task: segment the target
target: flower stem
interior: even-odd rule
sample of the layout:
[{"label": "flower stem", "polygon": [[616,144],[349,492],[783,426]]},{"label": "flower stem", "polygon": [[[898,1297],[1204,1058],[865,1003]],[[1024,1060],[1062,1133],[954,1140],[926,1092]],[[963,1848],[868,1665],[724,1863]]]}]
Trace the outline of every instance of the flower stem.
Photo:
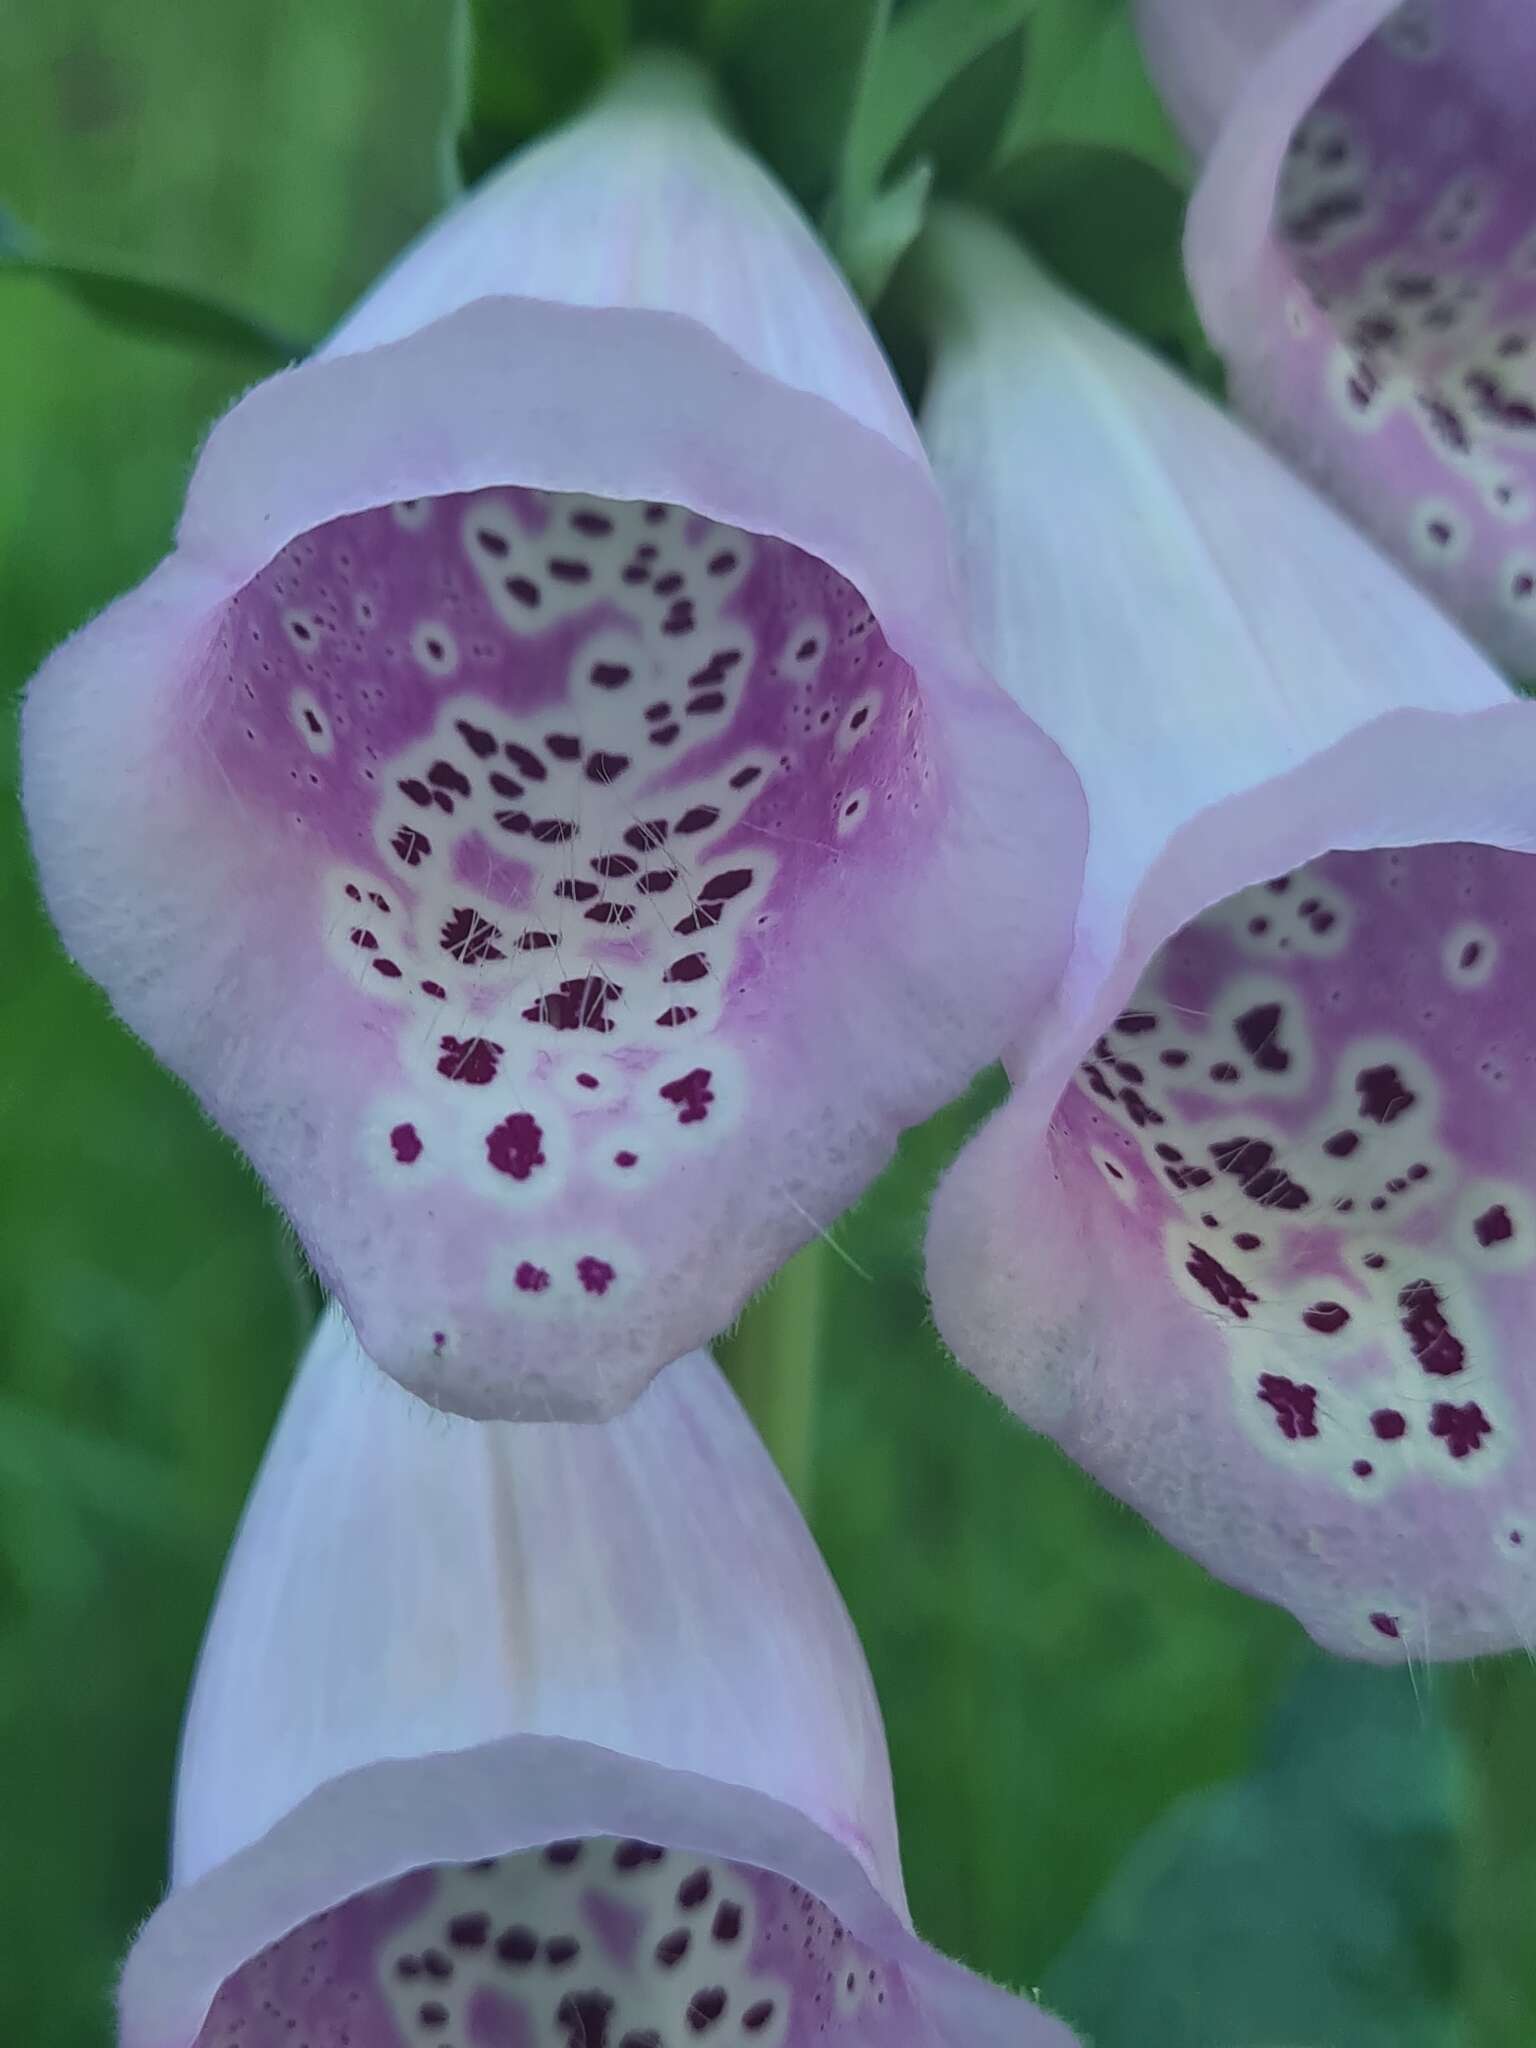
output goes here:
[{"label": "flower stem", "polygon": [[828,1249],[819,1238],[806,1245],[750,1303],[720,1350],[727,1373],[801,1507],[809,1509],[814,1472],[816,1395],[826,1296]]}]

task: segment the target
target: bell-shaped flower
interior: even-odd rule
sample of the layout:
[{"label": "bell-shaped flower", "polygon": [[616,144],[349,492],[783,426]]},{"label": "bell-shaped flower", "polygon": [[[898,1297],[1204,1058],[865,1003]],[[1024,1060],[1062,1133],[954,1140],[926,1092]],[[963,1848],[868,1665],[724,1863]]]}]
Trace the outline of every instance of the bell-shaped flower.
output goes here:
[{"label": "bell-shaped flower", "polygon": [[303,1364],[238,1536],[205,1645],[183,1740],[171,1893],[139,1935],[121,1982],[122,2048],[731,2048],[850,2042],[924,2048],[1072,2048],[1067,2027],[937,1955],[913,1933],[904,1906],[889,1772],[878,1709],[854,1631],[806,1527],[745,1415],[707,1355],[681,1360],[611,1425],[475,1423],[434,1415],[372,1367],[333,1310]]},{"label": "bell-shaped flower", "polygon": [[925,420],[989,658],[1079,768],[1090,803],[1089,863],[1074,955],[1055,1011],[1017,1047],[1014,1094],[949,1172],[930,1231],[930,1280],[939,1326],[963,1362],[1155,1526],[1226,1579],[1289,1607],[1327,1647],[1363,1656],[1456,1655],[1536,1639],[1536,1087],[1536,718],[1425,596],[1277,460],[1154,358],[1054,287],[996,229],[958,215],[935,227],[927,263],[940,344]]},{"label": "bell-shaped flower", "polygon": [[619,1410],[663,1364],[710,1336],[882,1166],[900,1130],[951,1096],[1001,1045],[1008,1018],[1047,992],[1065,957],[1083,852],[1082,796],[1061,758],[977,666],[956,608],[941,507],[905,405],[858,309],[792,204],[717,125],[689,74],[648,59],[590,114],[512,162],[408,253],[314,360],[259,385],[214,429],[196,468],[173,555],[55,654],[32,684],[25,719],[25,795],[47,902],[73,954],[253,1159],[380,1364],[437,1404],[475,1415],[588,1416]]},{"label": "bell-shaped flower", "polygon": [[1189,218],[1189,273],[1207,330],[1227,361],[1234,402],[1271,440],[1304,468],[1521,679],[1536,680],[1536,11],[1517,0],[1139,0],[1139,22],[1151,69],[1205,167]]}]

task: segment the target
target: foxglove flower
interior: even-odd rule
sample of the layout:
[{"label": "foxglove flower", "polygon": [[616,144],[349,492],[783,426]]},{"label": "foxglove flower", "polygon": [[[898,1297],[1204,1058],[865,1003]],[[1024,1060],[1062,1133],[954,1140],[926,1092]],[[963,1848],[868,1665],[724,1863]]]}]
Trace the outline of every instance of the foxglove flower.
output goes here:
[{"label": "foxglove flower", "polygon": [[1536,14],[1521,0],[1265,0],[1139,0],[1147,55],[1175,114],[1206,162],[1189,225],[1189,272],[1206,326],[1227,360],[1235,403],[1283,450],[1299,461],[1517,676],[1536,681]]},{"label": "foxglove flower", "polygon": [[707,1355],[677,1362],[627,1414],[608,1426],[479,1424],[435,1416],[373,1369],[333,1311],[303,1365],[238,1537],[206,1643],[185,1733],[175,1839],[175,1886],[129,1955],[121,1996],[123,2048],[640,2048],[855,2041],[901,2048],[1071,2048],[1066,2027],[928,1950],[906,1919],[883,1730],[859,1646],[824,1565],[752,1427]]},{"label": "foxglove flower", "polygon": [[1053,1014],[1016,1049],[1014,1094],[953,1167],[936,1200],[928,1256],[937,1321],[960,1358],[1092,1473],[1220,1575],[1291,1608],[1325,1646],[1361,1656],[1458,1655],[1536,1638],[1536,1377],[1528,1368],[1536,1294],[1536,718],[1427,599],[1290,472],[1154,359],[1056,289],[996,230],[957,215],[936,228],[928,257],[941,340],[925,419],[988,656],[1080,769],[1090,801],[1090,855],[1074,956]]},{"label": "foxglove flower", "polygon": [[55,655],[32,685],[25,720],[26,796],[46,897],[68,945],[138,1031],[247,1150],[382,1366],[438,1404],[476,1415],[587,1416],[619,1410],[662,1364],[713,1334],[787,1254],[828,1222],[884,1162],[899,1130],[955,1092],[1060,970],[1082,861],[1081,795],[1061,759],[977,668],[955,611],[941,508],[904,405],[862,317],[792,206],[715,124],[687,78],[653,59],[588,116],[515,161],[411,250],[315,360],[261,384],[213,431],[196,470],[172,557]]}]

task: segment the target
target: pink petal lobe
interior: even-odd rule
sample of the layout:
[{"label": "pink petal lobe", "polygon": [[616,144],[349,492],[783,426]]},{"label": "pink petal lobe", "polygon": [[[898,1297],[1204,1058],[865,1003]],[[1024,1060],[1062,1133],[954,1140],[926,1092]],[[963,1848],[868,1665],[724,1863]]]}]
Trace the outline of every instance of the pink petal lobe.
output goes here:
[{"label": "pink petal lobe", "polygon": [[124,2048],[274,2048],[299,2027],[312,2048],[394,2048],[427,2033],[497,2046],[530,2025],[557,2042],[582,1998],[621,2035],[665,2023],[679,2039],[729,2013],[729,2032],[798,2042],[825,1999],[850,2036],[966,2040],[1068,2043],[1066,2030],[932,1955],[906,1922],[883,1736],[857,1640],[806,1529],[734,1398],[706,1356],[678,1362],[610,1426],[477,1424],[433,1415],[374,1370],[333,1310],[310,1349],[253,1494],[206,1642],[183,1743],[173,1889],[129,1956],[121,1993]]},{"label": "pink petal lobe", "polygon": [[45,892],[68,945],[139,1031],[252,1157],[382,1365],[439,1404],[473,1415],[591,1416],[619,1410],[665,1361],[714,1334],[767,1275],[878,1170],[899,1131],[953,1093],[1047,990],[1063,956],[1082,839],[1080,797],[1062,760],[978,669],[955,608],[939,500],[875,341],[804,224],[759,170],[665,79],[627,90],[499,174],[403,258],[317,360],[260,385],[214,430],[193,477],[176,553],[47,663],[27,700],[25,793]]},{"label": "pink petal lobe", "polygon": [[1525,1563],[1535,1421],[1520,1364],[1532,1310],[1535,1129],[1524,1111],[1525,999],[1536,964],[1534,716],[1408,583],[1226,418],[1028,269],[989,230],[951,218],[932,259],[950,298],[925,425],[960,527],[962,562],[992,665],[1078,766],[1090,803],[1090,851],[1076,947],[1056,1012],[1017,1048],[1015,1093],[948,1175],[933,1210],[928,1269],[938,1324],[963,1362],[1176,1542],[1226,1578],[1290,1607],[1328,1647],[1359,1656],[1464,1655],[1530,1638],[1536,1602]]},{"label": "pink petal lobe", "polygon": [[1150,74],[1186,140],[1202,158],[1213,141],[1225,115],[1266,52],[1303,14],[1327,0],[1135,0],[1134,11],[1137,32]]},{"label": "pink petal lobe", "polygon": [[1325,0],[1255,65],[1212,149],[1189,216],[1189,275],[1209,331],[1227,359],[1234,401],[1272,442],[1307,471],[1494,655],[1523,677],[1536,673],[1536,220],[1529,197],[1536,166],[1526,87],[1536,43],[1530,11],[1510,0],[1473,0],[1455,9],[1428,3],[1392,10],[1375,0]]}]

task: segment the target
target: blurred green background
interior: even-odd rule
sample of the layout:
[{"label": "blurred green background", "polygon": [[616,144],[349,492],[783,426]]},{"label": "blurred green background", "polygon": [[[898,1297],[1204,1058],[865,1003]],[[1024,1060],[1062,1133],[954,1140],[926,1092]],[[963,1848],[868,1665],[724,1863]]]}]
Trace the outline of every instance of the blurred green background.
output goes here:
[{"label": "blurred green background", "polygon": [[[1536,1677],[1523,1659],[1400,1675],[1328,1664],[1285,1618],[1211,1582],[1019,1428],[945,1361],[926,1323],[916,1257],[926,1192],[995,1084],[909,1140],[886,1180],[762,1300],[733,1342],[743,1385],[759,1396],[762,1348],[819,1302],[815,1354],[763,1410],[867,1643],[888,1716],[914,1910],[923,1932],[972,1964],[1045,1993],[1106,2048],[1522,2048],[1536,2042]],[[451,191],[456,135],[476,168],[575,103],[637,28],[693,40],[716,67],[745,130],[822,219],[852,275],[875,299],[932,185],[983,194],[1079,286],[1198,376],[1211,376],[1177,273],[1182,166],[1110,0],[712,0],[302,0],[10,0],[0,35],[0,665],[13,696],[51,645],[150,566],[167,545],[192,455],[209,419],[283,352],[320,333]],[[249,1173],[61,959],[38,909],[13,802],[6,806],[0,878],[0,2039],[33,2048],[97,2048],[109,2038],[113,1972],[162,1885],[170,1777],[180,1706],[220,1560],[315,1302],[292,1246]],[[0,762],[13,788],[16,750],[8,722]]]}]

